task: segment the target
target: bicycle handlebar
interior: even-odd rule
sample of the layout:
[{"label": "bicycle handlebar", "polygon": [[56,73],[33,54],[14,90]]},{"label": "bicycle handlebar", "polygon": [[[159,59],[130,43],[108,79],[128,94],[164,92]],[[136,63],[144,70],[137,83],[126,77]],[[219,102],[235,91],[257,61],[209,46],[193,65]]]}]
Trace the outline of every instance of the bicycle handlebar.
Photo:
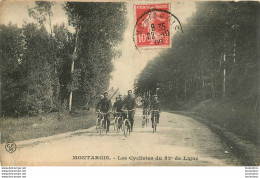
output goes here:
[{"label": "bicycle handlebar", "polygon": [[152,112],[159,112],[159,110],[149,110]]},{"label": "bicycle handlebar", "polygon": [[112,112],[110,111],[109,111],[105,113],[106,112],[102,112],[98,111],[100,112],[96,112],[96,114],[107,114]]},{"label": "bicycle handlebar", "polygon": [[121,110],[124,112],[134,111],[136,109],[132,109],[130,110]]}]

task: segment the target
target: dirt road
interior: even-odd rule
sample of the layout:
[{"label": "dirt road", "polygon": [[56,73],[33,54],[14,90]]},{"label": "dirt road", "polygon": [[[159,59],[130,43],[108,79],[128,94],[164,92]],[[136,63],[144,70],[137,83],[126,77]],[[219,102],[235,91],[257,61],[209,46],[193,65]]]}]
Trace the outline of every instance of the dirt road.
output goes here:
[{"label": "dirt road", "polygon": [[157,133],[153,133],[151,126],[143,128],[141,126],[141,110],[137,110],[135,117],[134,131],[129,137],[125,138],[122,132],[116,133],[111,125],[111,132],[107,135],[101,137],[96,132],[94,128],[77,132],[52,137],[52,139],[43,139],[45,140],[32,143],[25,141],[17,143],[17,150],[13,153],[9,153],[5,150],[5,146],[1,144],[1,155],[2,165],[64,165],[145,165],[151,165],[202,166],[225,166],[240,165],[238,160],[232,154],[230,149],[223,144],[218,136],[211,132],[211,130],[204,125],[196,121],[191,118],[175,114],[164,112],[161,113],[161,117]]}]

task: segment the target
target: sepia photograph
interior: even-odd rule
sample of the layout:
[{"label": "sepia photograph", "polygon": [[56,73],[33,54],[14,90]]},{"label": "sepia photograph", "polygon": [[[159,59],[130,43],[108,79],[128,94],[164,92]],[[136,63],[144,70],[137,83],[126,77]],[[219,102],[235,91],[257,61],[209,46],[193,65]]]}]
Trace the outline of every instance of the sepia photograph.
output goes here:
[{"label": "sepia photograph", "polygon": [[92,2],[62,1],[0,1],[0,156],[1,166],[260,166],[259,130],[260,126],[260,72],[259,61],[260,31],[260,3],[255,1],[161,1],[117,1]]}]

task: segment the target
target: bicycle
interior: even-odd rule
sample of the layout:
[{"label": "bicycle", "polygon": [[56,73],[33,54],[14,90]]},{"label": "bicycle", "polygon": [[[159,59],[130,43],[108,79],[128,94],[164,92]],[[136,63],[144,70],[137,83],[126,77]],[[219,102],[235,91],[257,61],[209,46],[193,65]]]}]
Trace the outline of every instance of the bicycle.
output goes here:
[{"label": "bicycle", "polygon": [[129,112],[134,111],[134,109],[130,110],[124,110],[122,111],[126,113],[126,117],[123,122],[122,129],[124,133],[124,136],[127,137],[127,135],[130,135],[131,128],[131,124],[129,120]]},{"label": "bicycle", "polygon": [[146,109],[145,108],[144,113],[142,117],[142,126],[144,129],[145,124],[147,127],[149,122],[148,114],[148,110]]},{"label": "bicycle", "polygon": [[115,128],[118,133],[122,127],[123,120],[122,113],[123,112],[115,112]]},{"label": "bicycle", "polygon": [[152,120],[153,133],[157,132],[156,131],[158,120],[159,111],[157,110],[151,110],[151,114],[153,115]]},{"label": "bicycle", "polygon": [[100,122],[102,118],[100,118],[100,112],[96,112],[97,116],[96,123],[96,130],[98,134],[99,132],[100,126]]},{"label": "bicycle", "polygon": [[96,123],[96,129],[99,134],[100,132],[100,136],[103,136],[105,130],[106,134],[107,134],[108,130],[107,129],[107,122],[105,122],[105,115],[109,113],[110,112],[105,113],[99,112],[95,112],[99,115],[98,116]]}]

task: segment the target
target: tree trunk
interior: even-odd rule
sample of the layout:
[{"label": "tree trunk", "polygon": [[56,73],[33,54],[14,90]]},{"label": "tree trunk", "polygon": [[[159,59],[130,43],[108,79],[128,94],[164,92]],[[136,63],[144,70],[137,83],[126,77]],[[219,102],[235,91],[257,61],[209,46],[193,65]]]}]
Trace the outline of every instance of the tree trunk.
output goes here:
[{"label": "tree trunk", "polygon": [[[76,57],[77,49],[78,34],[78,32],[79,30],[77,25],[76,29],[76,33],[75,46],[72,58],[71,71],[71,75],[73,74],[74,70],[74,65]],[[69,111],[71,111],[72,107],[72,98],[73,92],[71,89],[69,99]]]},{"label": "tree trunk", "polygon": [[225,97],[226,93],[226,55],[224,52],[224,58],[223,59],[224,63],[223,67],[224,65],[223,74],[223,99]]},{"label": "tree trunk", "polygon": [[233,61],[235,65],[236,63],[236,38],[234,41],[234,51],[233,58],[234,56]]},{"label": "tree trunk", "polygon": [[[73,94],[71,89],[69,99],[69,109],[71,112],[72,104],[72,96]],[[74,59],[72,59],[71,70],[71,74],[73,74],[74,70]]]},{"label": "tree trunk", "polygon": [[178,96],[178,80],[176,80],[175,91],[175,100],[177,104]]},{"label": "tree trunk", "polygon": [[187,96],[187,89],[186,78],[184,81],[184,100],[186,100]]},{"label": "tree trunk", "polygon": [[54,61],[53,64],[54,62],[54,85],[53,83],[54,91],[54,95],[55,103],[59,105],[58,107],[61,106],[61,101],[59,101],[60,89],[60,85],[58,73],[57,68],[57,59],[54,47],[53,36],[53,32],[52,25],[51,16],[50,12],[48,12],[49,22],[51,41],[52,48]]}]

